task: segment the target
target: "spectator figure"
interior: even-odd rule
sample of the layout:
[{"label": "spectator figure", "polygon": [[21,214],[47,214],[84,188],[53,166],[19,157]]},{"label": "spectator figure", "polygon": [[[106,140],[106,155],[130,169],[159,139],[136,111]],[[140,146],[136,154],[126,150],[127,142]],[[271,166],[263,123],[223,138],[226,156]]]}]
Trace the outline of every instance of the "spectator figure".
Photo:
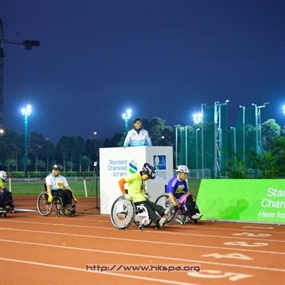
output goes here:
[{"label": "spectator figure", "polygon": [[147,130],[146,130],[142,128],[142,123],[141,119],[137,118],[133,121],[134,128],[128,132],[123,145],[125,147],[132,146],[130,147],[141,146],[152,146],[152,143]]}]

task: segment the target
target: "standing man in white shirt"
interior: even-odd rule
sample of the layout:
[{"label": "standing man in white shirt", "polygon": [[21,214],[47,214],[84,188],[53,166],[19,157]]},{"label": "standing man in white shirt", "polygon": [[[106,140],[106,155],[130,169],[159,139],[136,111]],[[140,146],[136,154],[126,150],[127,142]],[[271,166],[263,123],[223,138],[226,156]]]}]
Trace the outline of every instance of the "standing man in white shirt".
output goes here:
[{"label": "standing man in white shirt", "polygon": [[147,130],[143,129],[142,126],[142,120],[138,118],[135,118],[133,122],[134,128],[128,132],[128,133],[125,139],[123,147],[124,146],[125,147],[132,146],[130,147],[141,146],[152,146],[152,143]]}]

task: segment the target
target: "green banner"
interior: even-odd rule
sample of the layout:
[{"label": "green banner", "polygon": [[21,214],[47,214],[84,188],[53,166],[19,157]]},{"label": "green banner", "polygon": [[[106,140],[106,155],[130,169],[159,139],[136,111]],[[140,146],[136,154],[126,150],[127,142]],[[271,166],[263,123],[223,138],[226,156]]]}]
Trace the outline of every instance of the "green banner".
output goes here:
[{"label": "green banner", "polygon": [[201,182],[198,194],[197,201],[200,211],[204,215],[202,219],[205,220],[224,220],[246,222],[252,222],[285,224],[285,180],[265,179],[252,179],[248,180],[242,179],[223,179],[219,180],[213,179],[203,179]]}]

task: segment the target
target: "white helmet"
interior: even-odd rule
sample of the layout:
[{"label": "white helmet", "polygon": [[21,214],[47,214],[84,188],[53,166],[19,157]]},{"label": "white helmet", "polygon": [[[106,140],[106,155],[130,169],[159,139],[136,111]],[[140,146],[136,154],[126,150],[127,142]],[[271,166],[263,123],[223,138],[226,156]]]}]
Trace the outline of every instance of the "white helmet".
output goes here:
[{"label": "white helmet", "polygon": [[0,171],[0,178],[5,181],[7,178],[7,173],[4,171]]},{"label": "white helmet", "polygon": [[180,166],[177,166],[176,172],[183,173],[187,173],[188,175],[189,171],[189,170],[187,166],[183,165],[178,165]]}]

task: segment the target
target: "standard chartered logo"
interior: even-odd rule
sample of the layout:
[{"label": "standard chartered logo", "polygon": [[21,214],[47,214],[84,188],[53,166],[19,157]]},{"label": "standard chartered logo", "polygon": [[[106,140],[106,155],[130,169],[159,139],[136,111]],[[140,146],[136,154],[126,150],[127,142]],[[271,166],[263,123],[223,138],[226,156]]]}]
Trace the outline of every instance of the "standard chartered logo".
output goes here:
[{"label": "standard chartered logo", "polygon": [[129,164],[129,172],[133,174],[137,172],[138,171],[137,162],[136,163],[134,159],[130,161]]}]

